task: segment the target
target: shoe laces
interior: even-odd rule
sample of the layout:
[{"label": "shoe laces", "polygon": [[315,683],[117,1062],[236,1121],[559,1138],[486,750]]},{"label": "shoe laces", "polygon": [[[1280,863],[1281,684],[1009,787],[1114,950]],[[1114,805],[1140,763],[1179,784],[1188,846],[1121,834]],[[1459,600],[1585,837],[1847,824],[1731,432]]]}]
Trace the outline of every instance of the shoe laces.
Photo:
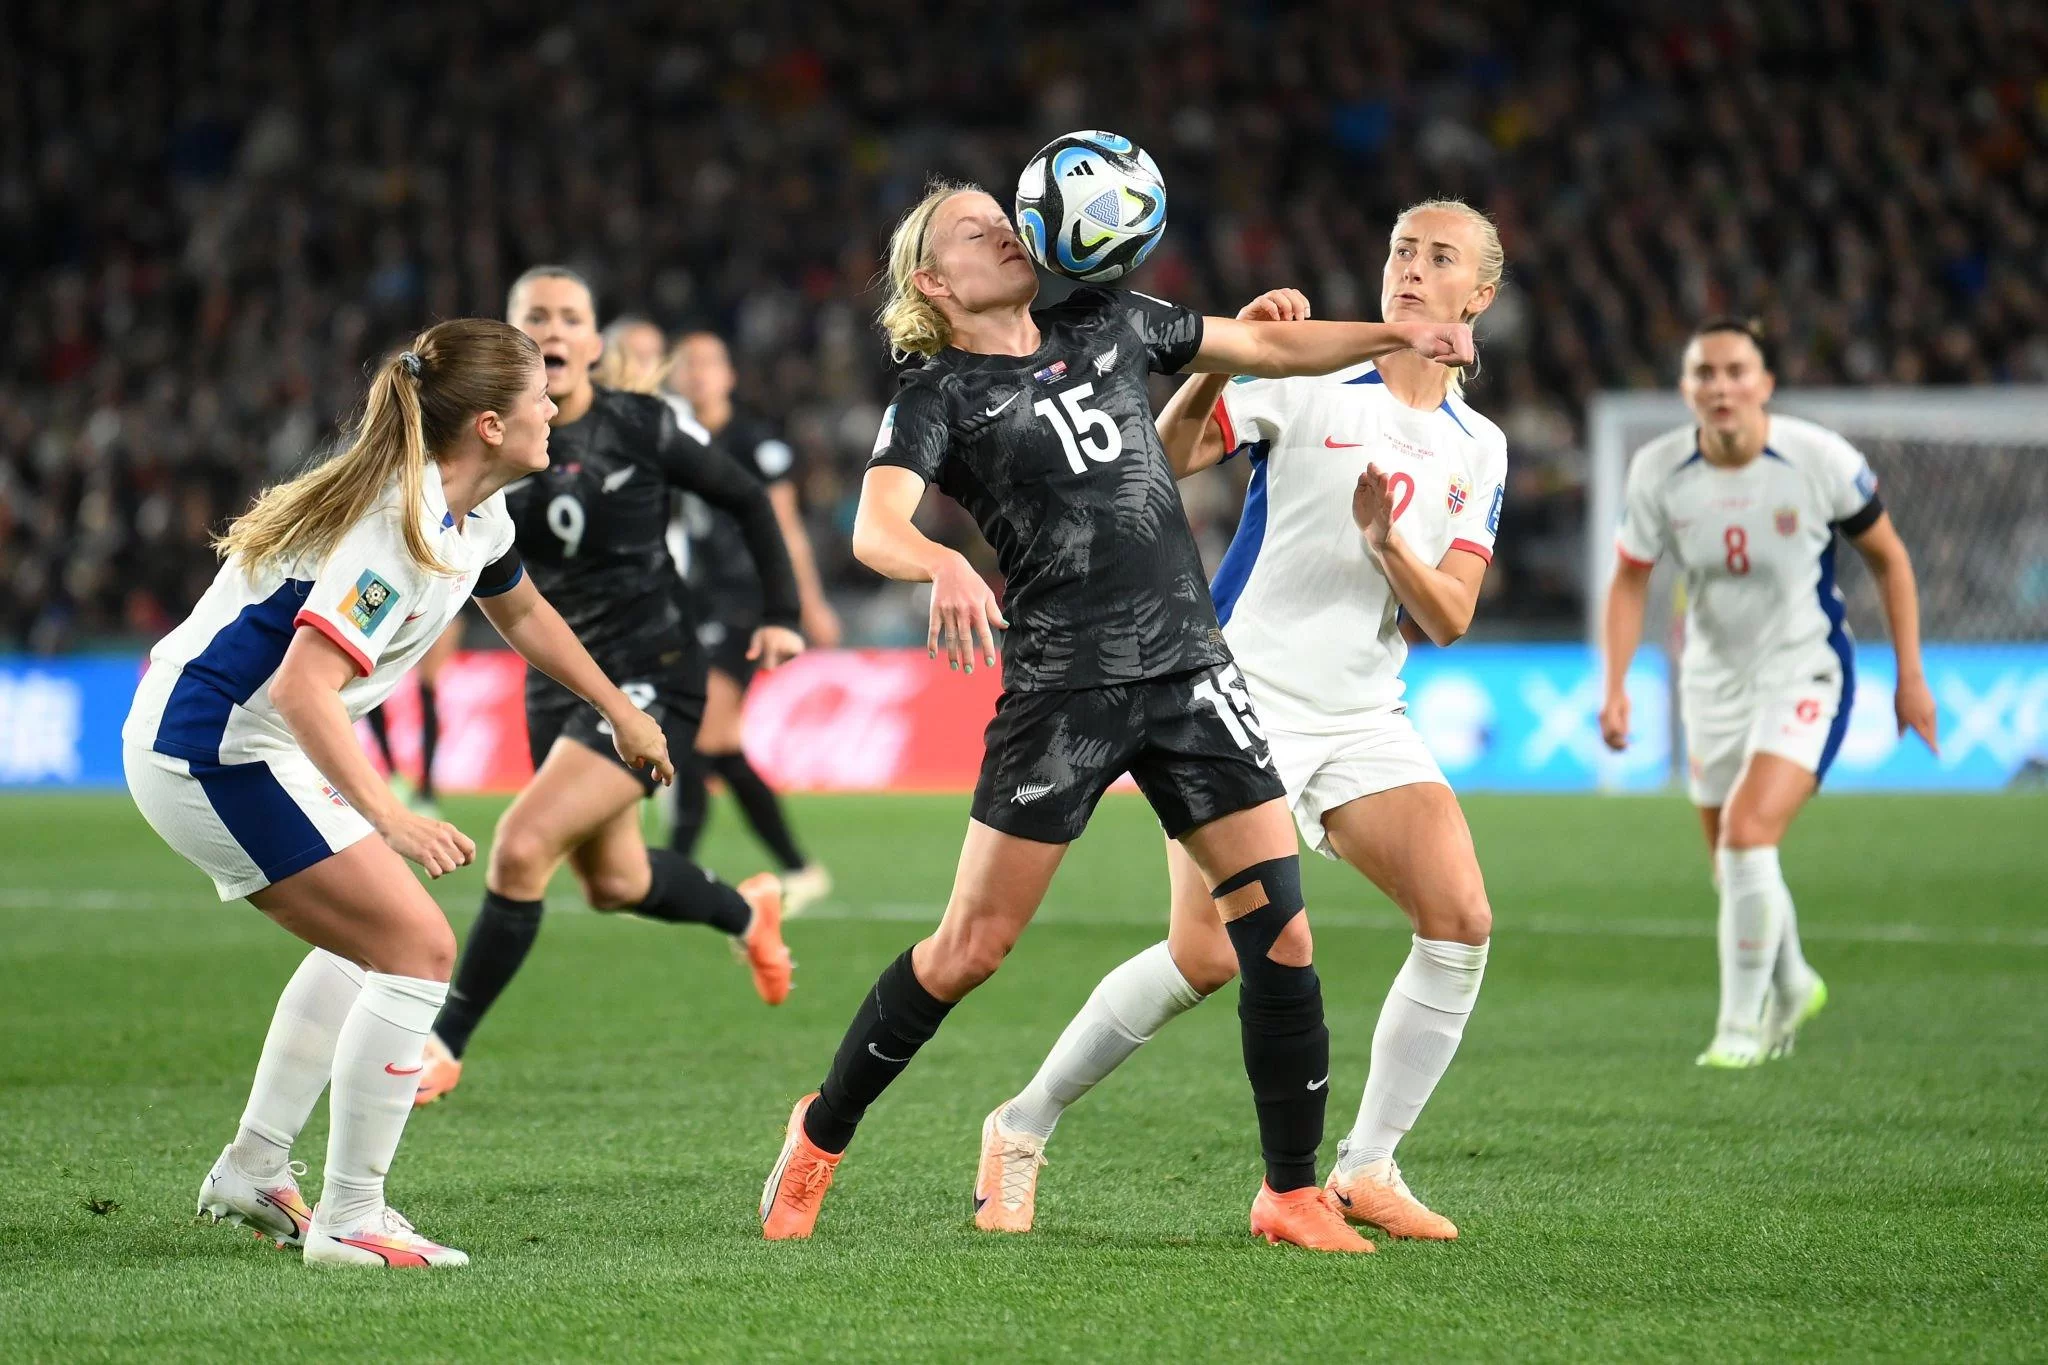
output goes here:
[{"label": "shoe laces", "polygon": [[824,1160],[799,1153],[793,1157],[783,1183],[783,1196],[789,1204],[802,1211],[807,1211],[820,1200],[833,1175],[833,1166]]},{"label": "shoe laces", "polygon": [[303,1160],[294,1159],[287,1161],[284,1170],[294,1181],[307,1175],[309,1167]]},{"label": "shoe laces", "polygon": [[1037,1170],[1048,1164],[1039,1144],[1004,1134],[999,1140],[998,1157],[1000,1176],[1000,1197],[1005,1207],[1018,1208],[1033,1191]]},{"label": "shoe laces", "polygon": [[382,1211],[379,1219],[385,1231],[398,1235],[413,1235],[417,1231],[409,1219],[393,1207],[386,1205]]}]

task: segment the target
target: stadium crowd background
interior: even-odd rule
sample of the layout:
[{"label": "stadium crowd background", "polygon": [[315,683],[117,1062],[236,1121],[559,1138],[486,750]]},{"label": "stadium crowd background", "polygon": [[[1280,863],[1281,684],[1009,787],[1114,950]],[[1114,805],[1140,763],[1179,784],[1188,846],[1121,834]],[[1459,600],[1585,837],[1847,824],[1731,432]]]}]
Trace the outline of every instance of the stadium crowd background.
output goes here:
[{"label": "stadium crowd background", "polygon": [[[1324,316],[1372,316],[1387,226],[1400,205],[1438,192],[1464,195],[1499,218],[1511,285],[1486,321],[1474,401],[1507,429],[1514,463],[1485,623],[1492,632],[1573,634],[1580,628],[1584,399],[1601,388],[1668,385],[1690,323],[1729,310],[1764,320],[1788,384],[2048,382],[2048,9],[2022,1],[1530,6],[1481,0],[1368,17],[1354,3],[1098,5],[1084,24],[1025,7],[900,0],[569,8],[512,0],[468,6],[23,0],[0,11],[0,306],[0,647],[45,652],[160,634],[211,579],[207,532],[324,441],[360,393],[363,365],[433,317],[501,311],[505,286],[525,264],[563,260],[597,281],[602,309],[719,330],[733,341],[746,403],[781,422],[803,457],[803,490],[824,570],[857,640],[923,626],[847,556],[847,532],[861,468],[892,383],[869,290],[887,228],[930,171],[970,177],[1006,198],[1017,168],[1051,134],[1096,125],[1139,137],[1165,167],[1172,198],[1167,242],[1135,282],[1150,292],[1224,313],[1267,286],[1301,286]],[[1231,488],[1213,477],[1187,486],[1206,552],[1219,554],[1235,516]],[[973,538],[964,518],[940,516],[946,535]]]}]

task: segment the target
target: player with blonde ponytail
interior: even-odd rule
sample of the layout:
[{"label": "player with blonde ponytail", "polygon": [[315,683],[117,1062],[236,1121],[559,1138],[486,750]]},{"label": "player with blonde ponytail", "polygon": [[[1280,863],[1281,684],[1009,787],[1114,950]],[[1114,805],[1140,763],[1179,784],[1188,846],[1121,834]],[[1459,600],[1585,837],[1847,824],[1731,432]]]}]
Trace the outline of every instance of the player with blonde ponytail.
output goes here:
[{"label": "player with blonde ponytail", "polygon": [[[465,1254],[427,1239],[386,1202],[384,1182],[409,1114],[428,1031],[447,993],[455,939],[437,904],[405,866],[408,858],[436,878],[472,861],[475,845],[453,825],[408,811],[378,777],[355,737],[352,723],[385,698],[472,596],[514,649],[609,717],[621,759],[672,777],[663,734],[598,667],[524,573],[501,489],[548,466],[550,401],[538,347],[512,326],[465,318],[433,326],[378,368],[355,433],[341,453],[263,494],[218,542],[225,563],[190,617],[155,646],[123,732],[127,782],[143,816],[170,846],[210,876],[222,901],[244,898],[312,947],[278,1002],[239,1131],[201,1183],[199,1214],[253,1226],[282,1245],[304,1245],[307,1262],[416,1267],[466,1265]],[[330,1132],[321,1204],[309,1210],[295,1183],[290,1150],[314,1103],[331,1084]]]}]

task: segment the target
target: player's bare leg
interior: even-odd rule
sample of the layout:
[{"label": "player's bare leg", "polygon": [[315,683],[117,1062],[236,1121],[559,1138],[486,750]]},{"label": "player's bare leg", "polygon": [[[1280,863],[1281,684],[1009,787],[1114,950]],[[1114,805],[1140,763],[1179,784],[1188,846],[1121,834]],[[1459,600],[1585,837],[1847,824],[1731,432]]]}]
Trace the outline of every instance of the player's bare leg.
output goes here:
[{"label": "player's bare leg", "polygon": [[1266,1177],[1251,1209],[1251,1231],[1271,1242],[1285,1241],[1314,1250],[1370,1252],[1374,1247],[1347,1227],[1330,1195],[1316,1184],[1315,1160],[1323,1132],[1329,1080],[1329,1040],[1303,896],[1293,822],[1283,801],[1276,799],[1201,825],[1180,840],[1206,880],[1239,962],[1241,1035],[1246,1068],[1257,1112]]},{"label": "player's bare leg", "polygon": [[1342,1143],[1328,1186],[1349,1219],[1381,1228],[1391,1236],[1443,1240],[1456,1237],[1456,1226],[1415,1199],[1394,1160],[1395,1147],[1414,1123],[1456,1053],[1483,979],[1492,924],[1490,905],[1469,828],[1452,790],[1436,782],[1420,782],[1359,798],[1327,812],[1323,823],[1335,851],[1394,901],[1415,928],[1411,950],[1384,1003],[1374,1035],[1372,1061],[1356,1122]]},{"label": "player's bare leg", "polygon": [[1236,978],[1236,957],[1201,873],[1182,846],[1168,839],[1165,851],[1171,891],[1169,936],[1112,970],[1095,988],[1024,1089],[986,1119],[975,1191],[976,1226],[992,1231],[1029,1231],[1034,1219],[1037,1173],[1044,1163],[1042,1153],[1062,1113],[1176,1017]]},{"label": "player's bare leg", "polygon": [[[1721,999],[1714,1040],[1698,1059],[1700,1066],[1743,1069],[1790,1051],[1798,1028],[1826,1005],[1826,986],[1798,952],[1795,909],[1779,863],[1778,848],[1791,823],[1816,786],[1814,774],[1784,756],[1761,752],[1750,755],[1718,815],[1716,863],[1720,888]],[[1790,954],[1785,950],[1788,931],[1793,935]]]},{"label": "player's bare leg", "polygon": [[[593,909],[624,911],[668,923],[705,923],[737,937],[747,935],[757,918],[748,898],[668,850],[647,851],[638,831],[637,806],[645,791],[640,779],[607,757],[575,741],[562,738],[550,750],[537,773],[501,818],[491,848],[484,902],[462,954],[448,1002],[434,1028],[435,1037],[458,1064],[475,1028],[520,968],[537,937],[546,886],[560,862],[592,844],[573,864]],[[779,913],[770,915],[774,932],[763,936],[763,953],[780,946]],[[420,1092],[422,1104],[446,1093],[451,1084]]]},{"label": "player's bare leg", "polygon": [[760,1209],[766,1239],[807,1239],[814,1230],[822,1199],[844,1152],[868,1108],[903,1071],[956,1003],[996,971],[1039,907],[1068,846],[1018,838],[970,820],[946,911],[937,930],[894,959],[867,993],[841,1043],[821,1089],[798,1101],[786,1129],[784,1143],[764,1187]]}]

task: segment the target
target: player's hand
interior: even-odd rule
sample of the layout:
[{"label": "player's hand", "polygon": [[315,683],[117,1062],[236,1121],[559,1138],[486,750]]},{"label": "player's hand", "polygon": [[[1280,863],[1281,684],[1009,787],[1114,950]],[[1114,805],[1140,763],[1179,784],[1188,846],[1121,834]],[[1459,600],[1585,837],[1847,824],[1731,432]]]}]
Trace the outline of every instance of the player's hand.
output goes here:
[{"label": "player's hand", "polygon": [[1939,755],[1937,707],[1931,691],[1922,676],[1900,677],[1895,693],[1895,711],[1899,738],[1909,729],[1920,736],[1934,754]]},{"label": "player's hand", "polygon": [[430,877],[436,879],[472,862],[476,853],[474,842],[449,822],[420,815],[400,807],[381,824],[378,831],[388,845],[403,857],[419,865]]},{"label": "player's hand", "polygon": [[805,607],[800,618],[801,632],[811,648],[829,649],[837,647],[842,639],[842,627],[839,617],[828,603],[820,599]]},{"label": "player's hand", "polygon": [[1310,303],[1300,291],[1288,287],[1263,293],[1240,309],[1236,315],[1237,320],[1250,321],[1294,321],[1307,320],[1310,316]]},{"label": "player's hand", "polygon": [[1476,357],[1471,327],[1464,323],[1392,323],[1409,347],[1427,358],[1449,366],[1466,366],[1472,364]]},{"label": "player's hand", "polygon": [[1359,476],[1352,498],[1353,519],[1365,536],[1369,549],[1375,557],[1384,552],[1391,530],[1393,503],[1389,476],[1374,463],[1369,463],[1366,471]]},{"label": "player's hand", "polygon": [[605,712],[605,718],[610,726],[615,749],[622,761],[631,769],[638,770],[644,767],[663,785],[672,785],[675,775],[664,732],[654,718],[627,703]]},{"label": "player's hand", "polygon": [[1630,719],[1630,701],[1625,691],[1609,695],[1603,703],[1599,717],[1599,722],[1602,739],[1610,749],[1619,752],[1625,750],[1628,743]]},{"label": "player's hand", "polygon": [[928,654],[936,659],[942,643],[951,668],[973,673],[977,649],[988,667],[996,666],[995,629],[1007,629],[1009,624],[997,604],[994,593],[963,556],[954,553],[942,563],[933,575]]},{"label": "player's hand", "polygon": [[779,626],[765,625],[754,631],[746,657],[764,669],[773,669],[803,653],[806,647],[805,638],[795,631]]}]

